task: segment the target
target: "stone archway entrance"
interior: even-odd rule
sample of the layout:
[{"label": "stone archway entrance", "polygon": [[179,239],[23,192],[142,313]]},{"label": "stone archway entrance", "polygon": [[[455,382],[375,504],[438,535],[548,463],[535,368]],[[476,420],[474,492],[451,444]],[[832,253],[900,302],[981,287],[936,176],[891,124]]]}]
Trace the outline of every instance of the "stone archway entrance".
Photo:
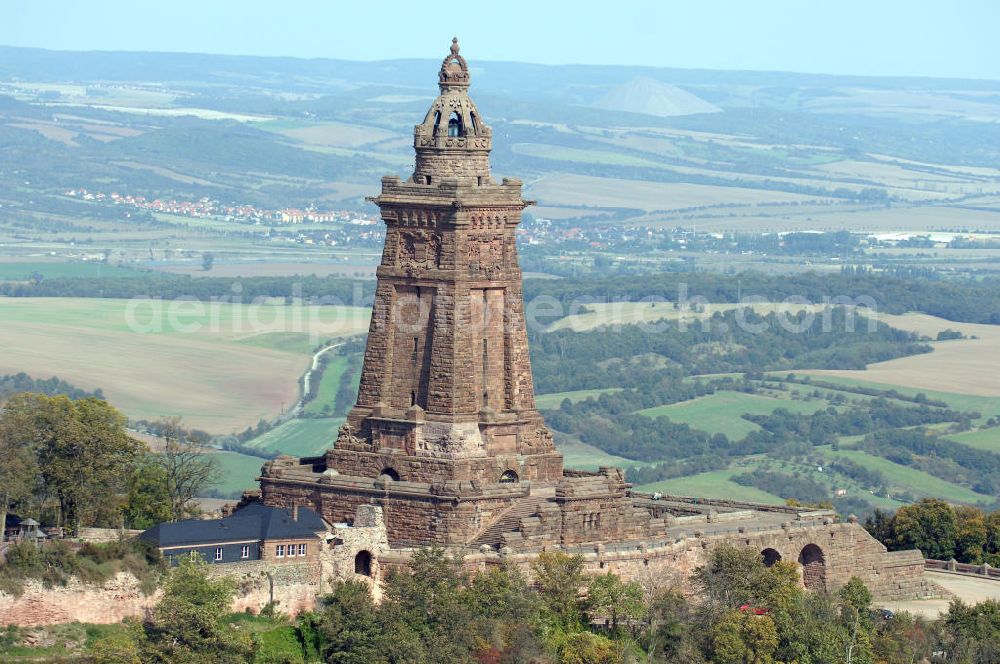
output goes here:
[{"label": "stone archway entrance", "polygon": [[766,548],[760,553],[765,567],[772,567],[777,562],[782,560],[781,554],[776,550],[772,548]]},{"label": "stone archway entrance", "polygon": [[355,574],[372,577],[372,556],[370,552],[366,550],[361,550],[355,557]]},{"label": "stone archway entrance", "polygon": [[803,572],[803,581],[806,588],[810,590],[821,591],[826,589],[826,581],[825,558],[822,550],[816,544],[808,544],[802,550],[798,558],[798,562],[802,566]]}]

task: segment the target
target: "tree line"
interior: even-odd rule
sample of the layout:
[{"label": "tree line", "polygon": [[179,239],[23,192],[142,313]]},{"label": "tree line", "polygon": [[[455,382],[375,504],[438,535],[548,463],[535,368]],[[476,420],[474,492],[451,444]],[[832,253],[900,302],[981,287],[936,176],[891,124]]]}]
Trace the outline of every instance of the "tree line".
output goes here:
[{"label": "tree line", "polygon": [[699,322],[657,321],[655,332],[636,324],[597,328],[583,333],[565,329],[552,332],[529,331],[531,360],[537,390],[542,393],[613,387],[632,387],[645,389],[667,377],[725,373],[737,373],[805,369],[863,369],[867,364],[932,351],[915,335],[878,322],[870,330],[867,322],[861,321],[852,326],[848,318],[852,314],[837,306],[829,312],[829,325],[823,325],[817,317],[810,326],[810,314],[796,313],[783,317],[773,312],[763,315],[749,309],[717,312],[708,320]]},{"label": "tree line", "polygon": [[526,280],[524,288],[526,300],[541,295],[555,297],[566,313],[573,302],[639,301],[646,297],[674,303],[683,291],[688,299],[699,297],[714,303],[738,303],[741,297],[758,296],[770,301],[784,301],[789,297],[804,298],[813,304],[822,304],[825,298],[844,296],[851,298],[867,297],[872,299],[879,312],[898,314],[917,311],[960,322],[1000,324],[1000,279],[964,280],[948,279],[931,270],[912,268],[874,270],[862,267],[847,267],[835,274],[811,272],[774,275],[751,271],[732,274],[717,272],[657,272],[636,280],[634,275],[551,280]]},{"label": "tree line", "polygon": [[955,559],[959,562],[975,564],[987,563],[1000,567],[1000,510],[987,512],[977,507],[966,505],[955,506],[936,498],[926,498],[916,503],[902,507],[893,514],[877,509],[865,522],[865,528],[891,550],[919,549],[925,557],[940,560]]},{"label": "tree line", "polygon": [[[979,414],[920,405],[902,406],[881,398],[840,411],[832,407],[809,414],[794,413],[784,408],[777,408],[769,415],[744,414],[743,418],[758,425],[761,429],[750,432],[740,440],[732,440],[723,433],[711,434],[671,420],[666,416],[649,417],[627,408],[631,397],[618,392],[574,402],[565,399],[559,409],[545,412],[547,422],[554,429],[575,435],[582,441],[615,455],[642,461],[655,461],[668,458],[681,459],[706,455],[718,455],[732,457],[766,453],[786,443],[805,442],[815,446],[835,443],[840,436],[869,434],[887,429],[948,422],[969,422]],[[951,449],[967,464],[972,464],[979,454],[957,454],[972,449],[958,444],[941,442],[941,448]],[[992,469],[995,464],[987,464],[984,469]]]},{"label": "tree line", "polygon": [[204,277],[193,278],[187,275],[152,273],[136,276],[74,277],[41,278],[30,282],[0,282],[0,296],[17,297],[62,297],[130,299],[135,298],[152,298],[166,300],[184,298],[206,301],[245,303],[268,298],[281,298],[289,301],[293,298],[300,298],[314,304],[341,304],[366,307],[371,305],[374,293],[374,282],[342,278],[333,276],[257,277],[238,278]]},{"label": "tree line", "polygon": [[864,439],[860,447],[867,453],[882,457],[899,464],[916,468],[947,481],[970,487],[979,494],[994,495],[1000,493],[1000,455],[939,437],[923,429],[904,430],[877,431]]},{"label": "tree line", "polygon": [[21,392],[33,392],[51,396],[60,394],[65,395],[72,399],[79,399],[87,397],[92,397],[103,400],[104,396],[102,390],[98,388],[92,391],[84,390],[54,376],[47,379],[36,379],[22,372],[17,374],[0,376],[0,404],[11,395]]}]

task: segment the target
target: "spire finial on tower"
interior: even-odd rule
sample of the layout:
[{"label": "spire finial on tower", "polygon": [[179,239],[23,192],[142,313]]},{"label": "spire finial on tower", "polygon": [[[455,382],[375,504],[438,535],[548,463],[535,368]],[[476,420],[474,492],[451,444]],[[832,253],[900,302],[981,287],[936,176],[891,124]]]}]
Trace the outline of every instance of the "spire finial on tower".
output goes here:
[{"label": "spire finial on tower", "polygon": [[449,55],[443,60],[439,76],[439,82],[442,92],[451,89],[463,89],[468,88],[470,80],[467,63],[463,57],[459,54],[460,48],[457,37],[453,37]]}]

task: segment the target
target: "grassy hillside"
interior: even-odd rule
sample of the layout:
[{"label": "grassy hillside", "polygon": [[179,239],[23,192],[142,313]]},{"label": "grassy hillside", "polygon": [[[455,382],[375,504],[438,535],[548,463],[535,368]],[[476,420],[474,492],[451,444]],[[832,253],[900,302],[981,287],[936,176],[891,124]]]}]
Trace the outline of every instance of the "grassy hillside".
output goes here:
[{"label": "grassy hillside", "polygon": [[304,418],[289,420],[268,432],[247,442],[246,446],[264,451],[295,456],[310,456],[319,454],[333,446],[339,427],[345,422],[344,418]]},{"label": "grassy hillside", "polygon": [[713,433],[722,433],[733,439],[743,438],[746,434],[759,429],[757,425],[742,418],[742,414],[768,415],[778,408],[783,408],[795,413],[807,414],[829,407],[829,403],[821,399],[805,401],[726,391],[720,391],[713,394],[680,403],[653,407],[638,412],[649,417],[668,416],[672,422],[688,424],[693,428]]}]

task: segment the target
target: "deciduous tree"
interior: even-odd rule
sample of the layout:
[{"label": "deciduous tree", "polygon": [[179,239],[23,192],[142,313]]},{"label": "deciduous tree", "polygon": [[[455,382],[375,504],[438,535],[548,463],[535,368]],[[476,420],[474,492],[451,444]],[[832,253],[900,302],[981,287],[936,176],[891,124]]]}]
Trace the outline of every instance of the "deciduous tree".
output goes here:
[{"label": "deciduous tree", "polygon": [[0,540],[7,515],[11,507],[29,498],[37,491],[41,476],[37,461],[37,441],[33,425],[33,410],[34,400],[20,393],[11,398],[4,407],[3,413],[0,417]]},{"label": "deciduous tree", "polygon": [[535,587],[555,626],[566,631],[576,631],[582,623],[583,617],[581,596],[586,580],[583,570],[583,558],[578,555],[570,555],[560,552],[542,552],[531,565]]},{"label": "deciduous tree", "polygon": [[108,498],[124,491],[124,484],[143,445],[126,434],[124,416],[106,402],[92,397],[73,401],[64,396],[49,397],[38,394],[25,394],[19,404],[26,429],[31,431],[46,491],[58,500],[60,524],[75,533],[82,523],[94,523],[98,516],[118,509],[117,501],[109,502]]},{"label": "deciduous tree", "polygon": [[596,617],[609,617],[612,632],[617,632],[620,620],[632,621],[641,619],[646,611],[643,589],[641,585],[635,582],[624,583],[621,578],[609,571],[607,574],[595,576],[590,582],[588,587],[587,602],[588,610],[592,619]]},{"label": "deciduous tree", "polygon": [[199,557],[184,558],[171,572],[164,586],[164,595],[155,609],[152,623],[146,629],[146,640],[143,650],[143,661],[160,663],[191,662],[218,664],[240,664],[254,660],[254,646],[249,634],[241,633],[228,628],[224,619],[230,608],[235,588],[234,582],[228,577],[211,577],[208,572],[208,565]]},{"label": "deciduous tree", "polygon": [[894,517],[891,543],[895,549],[919,549],[926,558],[947,560],[955,556],[955,540],[957,527],[955,513],[950,505],[940,499],[926,498],[917,503],[905,506],[899,509]]},{"label": "deciduous tree", "polygon": [[204,490],[218,481],[219,469],[218,464],[211,451],[189,440],[186,430],[182,427],[180,417],[162,418],[157,424],[164,442],[163,449],[154,458],[165,473],[173,521],[191,516],[193,499]]}]

